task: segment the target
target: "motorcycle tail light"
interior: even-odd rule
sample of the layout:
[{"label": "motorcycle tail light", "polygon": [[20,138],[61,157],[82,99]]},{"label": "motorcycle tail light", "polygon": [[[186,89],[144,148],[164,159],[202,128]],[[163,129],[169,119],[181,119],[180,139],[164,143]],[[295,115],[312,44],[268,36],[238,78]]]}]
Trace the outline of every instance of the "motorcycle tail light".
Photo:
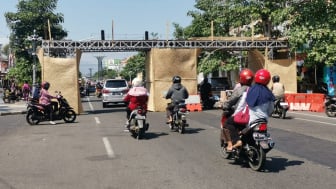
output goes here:
[{"label": "motorcycle tail light", "polygon": [[257,130],[262,131],[267,131],[267,123],[262,123],[259,125],[259,129]]},{"label": "motorcycle tail light", "polygon": [[142,109],[138,109],[137,112],[138,114],[142,114],[143,112],[143,110]]},{"label": "motorcycle tail light", "polygon": [[184,112],[182,113],[186,112],[186,108],[180,108],[180,112]]},{"label": "motorcycle tail light", "polygon": [[103,88],[102,93],[106,94],[110,93],[110,91],[106,89],[104,89]]}]

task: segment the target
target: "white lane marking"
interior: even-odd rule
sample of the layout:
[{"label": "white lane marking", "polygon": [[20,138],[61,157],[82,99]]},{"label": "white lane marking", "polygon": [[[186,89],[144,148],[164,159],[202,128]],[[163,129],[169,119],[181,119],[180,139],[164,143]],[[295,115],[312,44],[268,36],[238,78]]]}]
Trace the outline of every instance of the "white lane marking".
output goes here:
[{"label": "white lane marking", "polygon": [[308,119],[298,118],[293,118],[296,119],[305,121],[318,123],[330,125],[336,126],[336,124],[326,122],[316,121]]},{"label": "white lane marking", "polygon": [[106,151],[109,158],[114,158],[115,156],[114,152],[107,137],[104,137],[102,138]]},{"label": "white lane marking", "polygon": [[298,112],[287,112],[290,114],[305,115],[306,116],[313,117],[317,117],[327,119],[335,119],[335,118],[324,116],[310,114],[306,113]]},{"label": "white lane marking", "polygon": [[96,124],[100,124],[101,123],[98,117],[94,117],[96,122]]},{"label": "white lane marking", "polygon": [[91,111],[94,111],[94,109],[91,102],[90,103],[90,99],[91,98],[87,97],[87,102],[88,100],[89,106]]}]

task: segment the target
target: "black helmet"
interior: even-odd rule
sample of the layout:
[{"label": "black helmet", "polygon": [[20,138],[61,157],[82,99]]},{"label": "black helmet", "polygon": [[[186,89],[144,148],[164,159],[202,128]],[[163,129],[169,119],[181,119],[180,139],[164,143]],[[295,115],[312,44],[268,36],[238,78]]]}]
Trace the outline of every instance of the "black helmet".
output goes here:
[{"label": "black helmet", "polygon": [[274,75],[272,78],[273,83],[276,83],[280,81],[280,77],[278,75]]},{"label": "black helmet", "polygon": [[175,76],[172,78],[172,82],[175,83],[181,83],[181,77],[179,76]]},{"label": "black helmet", "polygon": [[48,82],[43,82],[42,84],[42,88],[46,90],[48,90],[50,86],[50,83]]}]

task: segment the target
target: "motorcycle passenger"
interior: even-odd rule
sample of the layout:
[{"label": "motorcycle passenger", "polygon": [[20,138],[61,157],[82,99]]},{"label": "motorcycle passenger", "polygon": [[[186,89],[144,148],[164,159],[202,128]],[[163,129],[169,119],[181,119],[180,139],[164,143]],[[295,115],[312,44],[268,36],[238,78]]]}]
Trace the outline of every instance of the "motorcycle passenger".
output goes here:
[{"label": "motorcycle passenger", "polygon": [[35,102],[39,102],[41,87],[42,86],[38,83],[35,88],[33,92],[33,99],[31,99]]},{"label": "motorcycle passenger", "polygon": [[172,79],[173,84],[172,85],[169,89],[165,96],[166,99],[171,99],[171,103],[168,103],[168,105],[166,108],[167,124],[170,124],[172,121],[172,117],[173,111],[176,105],[177,105],[180,103],[184,103],[185,101],[189,96],[188,90],[181,84],[181,80],[182,80],[180,76],[174,76]]},{"label": "motorcycle passenger", "polygon": [[56,124],[53,120],[53,107],[57,107],[58,105],[58,103],[50,100],[53,99],[58,98],[49,94],[48,90],[50,86],[50,83],[48,82],[43,82],[42,84],[42,88],[40,92],[40,94],[39,103],[45,107],[46,111],[46,113],[48,113],[50,117],[50,124],[54,125]]},{"label": "motorcycle passenger", "polygon": [[240,147],[241,143],[238,132],[246,126],[244,125],[240,125],[234,122],[233,116],[237,113],[244,108],[245,100],[245,96],[242,94],[247,91],[253,82],[254,74],[250,69],[243,69],[239,74],[239,82],[241,86],[236,88],[231,95],[228,100],[224,102],[222,109],[223,109],[223,114],[227,119],[225,123],[221,126],[223,130],[223,135],[227,144],[226,152],[231,152],[233,148],[235,148]]},{"label": "motorcycle passenger", "polygon": [[272,92],[275,97],[275,107],[276,109],[279,105],[281,100],[284,99],[285,88],[283,84],[281,83],[280,82],[280,77],[278,75],[274,75],[272,78],[273,84],[271,88]]},{"label": "motorcycle passenger", "polygon": [[274,102],[275,98],[272,92],[267,86],[270,80],[271,76],[269,71],[265,69],[261,69],[256,72],[255,77],[255,83],[250,89],[247,94],[246,101],[249,107],[249,112],[250,116],[249,125],[255,121],[259,119],[263,119],[268,120],[268,118],[272,113],[274,109]]},{"label": "motorcycle passenger", "polygon": [[128,105],[126,109],[126,116],[127,120],[125,126],[126,127],[129,129],[130,125],[129,123],[130,119],[130,115],[133,110],[139,107],[139,106],[143,108],[143,110],[147,111],[148,93],[147,89],[146,88],[142,86],[142,82],[140,79],[136,78],[132,80],[132,88],[129,90],[124,99],[124,102],[128,103]]}]

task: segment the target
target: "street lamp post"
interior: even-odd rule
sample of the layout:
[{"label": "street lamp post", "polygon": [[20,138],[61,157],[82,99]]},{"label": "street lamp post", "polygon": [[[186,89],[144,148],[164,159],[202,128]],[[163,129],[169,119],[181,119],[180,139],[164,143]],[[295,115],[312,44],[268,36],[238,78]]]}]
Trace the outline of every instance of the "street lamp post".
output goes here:
[{"label": "street lamp post", "polygon": [[33,82],[32,87],[33,85],[33,90],[32,90],[34,93],[36,86],[36,42],[41,40],[43,39],[36,34],[36,29],[35,31],[34,29],[33,34],[34,35],[28,36],[28,40],[31,41],[32,41],[32,53],[31,53],[33,57]]}]

